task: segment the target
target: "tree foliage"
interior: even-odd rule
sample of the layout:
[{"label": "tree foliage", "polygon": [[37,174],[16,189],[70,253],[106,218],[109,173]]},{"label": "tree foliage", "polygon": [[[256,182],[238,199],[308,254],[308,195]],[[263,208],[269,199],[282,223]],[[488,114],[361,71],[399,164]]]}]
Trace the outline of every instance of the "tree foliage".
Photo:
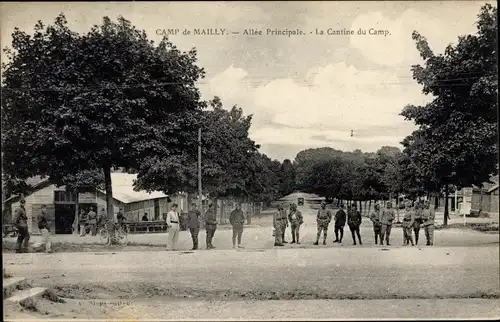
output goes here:
[{"label": "tree foliage", "polygon": [[448,186],[466,187],[487,182],[498,170],[497,112],[498,108],[497,49],[497,9],[488,4],[481,8],[478,18],[476,35],[459,36],[457,45],[449,45],[442,54],[436,55],[431,51],[425,38],[417,32],[412,34],[425,65],[412,66],[413,77],[422,87],[423,93],[435,97],[430,103],[422,106],[408,105],[401,114],[405,119],[414,121],[419,128],[403,141],[405,153],[417,170],[417,180],[424,190],[440,191],[443,186],[448,192]]},{"label": "tree foliage", "polygon": [[112,217],[110,172],[112,168],[150,165],[165,157],[179,162],[178,156],[191,147],[188,143],[195,137],[201,109],[200,94],[194,83],[204,75],[204,70],[196,66],[196,49],[185,53],[180,51],[164,38],[157,46],[121,16],[116,23],[104,16],[102,25],[93,27],[87,34],[80,35],[70,30],[62,13],[53,24],[46,27],[40,22],[36,24],[33,36],[16,28],[13,34],[12,48],[8,49],[9,61],[3,66],[2,107],[2,143],[4,154],[4,172],[21,179],[36,175],[48,176],[53,183],[60,184],[68,183],[78,186],[86,186],[90,172],[100,171],[106,183],[108,203],[108,215]]}]

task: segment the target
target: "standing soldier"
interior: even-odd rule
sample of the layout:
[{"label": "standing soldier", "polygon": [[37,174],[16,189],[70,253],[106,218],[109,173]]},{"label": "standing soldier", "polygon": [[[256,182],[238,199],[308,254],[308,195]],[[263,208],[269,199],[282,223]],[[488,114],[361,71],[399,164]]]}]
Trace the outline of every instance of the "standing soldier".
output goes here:
[{"label": "standing soldier", "polygon": [[14,210],[14,216],[13,221],[14,225],[18,232],[18,235],[16,243],[15,252],[18,253],[28,253],[28,244],[30,237],[27,224],[28,219],[26,214],[25,207],[25,199],[21,199],[19,207]]},{"label": "standing soldier", "polygon": [[414,212],[411,208],[411,201],[407,201],[405,205],[405,211],[402,224],[403,232],[404,243],[403,246],[404,246],[408,245],[411,241],[411,245],[414,246],[412,235],[412,228],[414,224],[415,218]]},{"label": "standing soldier", "polygon": [[385,237],[387,247],[388,246],[390,246],[390,235],[392,227],[393,221],[395,218],[394,211],[392,208],[392,202],[388,200],[386,208],[382,211],[381,220],[381,225],[380,240],[380,244],[383,245],[384,237]]},{"label": "standing soldier", "polygon": [[244,214],[241,208],[241,204],[238,202],[236,205],[236,209],[231,212],[229,219],[231,225],[232,225],[233,229],[232,240],[233,244],[233,248],[236,248],[236,238],[238,243],[238,245],[237,243],[238,248],[243,248],[243,246],[241,242],[242,241],[243,225],[244,227],[245,218]]},{"label": "standing soldier", "polygon": [[434,225],[435,215],[434,210],[430,209],[430,205],[429,201],[426,200],[424,204],[424,208],[422,212],[422,217],[424,229],[425,234],[427,241],[426,245],[431,246],[433,245],[434,233]]},{"label": "standing soldier", "polygon": [[322,230],[323,232],[323,245],[326,245],[327,234],[329,223],[331,222],[332,216],[331,211],[326,209],[326,203],[327,202],[323,201],[321,203],[321,207],[318,211],[317,216],[317,239],[314,245],[318,245],[318,244]]},{"label": "standing soldier", "polygon": [[355,204],[348,210],[347,217],[347,222],[350,229],[353,241],[353,245],[356,245],[356,234],[358,238],[358,240],[360,245],[362,245],[362,242],[360,234],[360,227],[362,219],[361,213],[358,211],[356,206]]},{"label": "standing soldier", "polygon": [[414,217],[415,219],[413,225],[413,231],[415,234],[415,245],[418,245],[420,228],[422,221],[422,208],[423,208],[420,202],[416,202],[418,203],[415,203],[414,212]]},{"label": "standing soldier", "polygon": [[192,208],[189,210],[188,215],[188,226],[192,238],[193,246],[192,250],[197,250],[198,248],[198,237],[200,226],[200,222],[201,212],[197,209],[197,205],[196,203],[192,203]]},{"label": "standing soldier", "polygon": [[[273,224],[275,231],[275,241],[274,246],[284,246],[282,238],[282,233],[283,227],[286,227],[284,223],[282,221],[282,209],[283,207],[280,203],[277,207],[277,212],[274,213],[273,220]],[[286,217],[285,220],[287,220]]]},{"label": "standing soldier", "polygon": [[[335,224],[334,222],[335,228],[335,234],[336,238],[334,242],[335,243],[342,243],[343,236],[344,232],[344,228],[346,221],[346,213],[343,208],[344,208],[343,204],[341,204],[339,209],[335,215]],[[340,233],[340,240],[339,237],[339,231]]]},{"label": "standing soldier", "polygon": [[[374,207],[374,210],[370,216],[370,220],[372,221],[374,234],[375,236],[375,245],[379,244],[378,243],[378,237],[381,237],[381,228],[382,226],[381,221],[381,217],[380,206],[377,202]],[[380,240],[382,244],[382,239],[380,239]]]},{"label": "standing soldier", "polygon": [[94,236],[96,235],[97,229],[97,215],[94,211],[94,209],[92,206],[88,214],[88,218],[91,230],[91,235]]},{"label": "standing soldier", "polygon": [[300,227],[303,223],[303,217],[300,211],[297,210],[297,205],[295,204],[291,204],[290,206],[291,210],[288,216],[290,222],[292,235],[292,244],[296,243],[300,245],[299,234]]},{"label": "standing soldier", "polygon": [[171,210],[167,213],[166,222],[168,229],[168,237],[167,250],[176,250],[176,246],[177,244],[180,227],[179,213],[177,212],[178,206],[176,203],[172,203]]},{"label": "standing soldier", "polygon": [[210,204],[208,209],[205,214],[205,218],[206,238],[206,245],[207,249],[213,249],[215,248],[212,243],[213,238],[216,230],[217,228],[217,224],[216,213],[213,204]]},{"label": "standing soldier", "polygon": [[82,207],[80,210],[79,221],[80,233],[80,237],[81,237],[85,236],[86,232],[87,219],[87,215],[84,209]]}]

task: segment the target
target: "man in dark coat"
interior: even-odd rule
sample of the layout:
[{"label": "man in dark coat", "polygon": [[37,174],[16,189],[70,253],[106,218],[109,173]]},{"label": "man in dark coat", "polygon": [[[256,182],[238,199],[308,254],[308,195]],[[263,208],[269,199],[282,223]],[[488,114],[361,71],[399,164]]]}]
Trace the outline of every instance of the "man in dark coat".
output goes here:
[{"label": "man in dark coat", "polygon": [[188,228],[189,228],[193,244],[193,246],[192,250],[194,250],[198,249],[198,236],[200,228],[200,221],[201,213],[199,209],[198,208],[196,203],[192,203],[192,206],[188,213]]},{"label": "man in dark coat", "polygon": [[19,207],[14,210],[14,216],[13,220],[14,226],[18,231],[18,235],[15,248],[16,253],[24,253],[28,252],[28,244],[30,237],[27,224],[28,219],[26,214],[25,205],[25,199],[21,199]]},{"label": "man in dark coat", "polygon": [[361,213],[358,211],[356,206],[355,203],[347,214],[347,222],[351,232],[353,240],[353,245],[356,245],[356,234],[358,238],[358,240],[360,245],[362,245],[362,243],[360,233],[360,227],[362,219]]},{"label": "man in dark coat", "polygon": [[[335,215],[335,221],[334,225],[335,229],[335,234],[336,238],[334,242],[335,243],[342,243],[343,236],[344,232],[344,228],[346,221],[346,211],[345,213],[343,204],[341,204],[339,209]],[[339,239],[339,235],[340,233],[340,237]]]},{"label": "man in dark coat", "polygon": [[232,224],[233,230],[232,240],[233,244],[233,248],[236,248],[236,238],[238,243],[237,246],[239,248],[243,248],[242,242],[241,244],[242,238],[243,228],[245,220],[245,216],[244,213],[241,208],[241,204],[238,202],[236,205],[236,209],[231,212],[229,219],[231,226]]},{"label": "man in dark coat", "polygon": [[210,204],[208,209],[205,214],[205,218],[206,238],[206,245],[207,249],[213,249],[215,248],[212,243],[212,242],[217,226],[216,212],[214,208],[215,208],[213,204]]}]

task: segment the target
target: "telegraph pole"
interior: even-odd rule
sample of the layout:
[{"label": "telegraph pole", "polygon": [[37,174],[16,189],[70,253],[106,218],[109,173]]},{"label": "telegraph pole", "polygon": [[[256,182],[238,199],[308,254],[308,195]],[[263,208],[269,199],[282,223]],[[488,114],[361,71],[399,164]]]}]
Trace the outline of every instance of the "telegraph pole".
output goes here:
[{"label": "telegraph pole", "polygon": [[198,196],[199,200],[198,201],[199,205],[199,209],[202,213],[203,212],[202,207],[202,181],[201,162],[201,126],[198,131]]}]

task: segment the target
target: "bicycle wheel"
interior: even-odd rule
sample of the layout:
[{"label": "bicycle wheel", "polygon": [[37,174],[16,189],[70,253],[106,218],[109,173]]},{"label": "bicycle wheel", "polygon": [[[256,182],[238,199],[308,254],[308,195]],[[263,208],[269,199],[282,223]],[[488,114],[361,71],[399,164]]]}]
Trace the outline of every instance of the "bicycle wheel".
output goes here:
[{"label": "bicycle wheel", "polygon": [[101,230],[100,228],[99,234],[101,242],[106,245],[109,245],[111,242],[110,236],[108,230],[106,228],[102,228]]},{"label": "bicycle wheel", "polygon": [[126,231],[122,229],[121,228],[118,232],[117,241],[120,245],[124,246],[127,245],[128,241],[128,235]]}]

